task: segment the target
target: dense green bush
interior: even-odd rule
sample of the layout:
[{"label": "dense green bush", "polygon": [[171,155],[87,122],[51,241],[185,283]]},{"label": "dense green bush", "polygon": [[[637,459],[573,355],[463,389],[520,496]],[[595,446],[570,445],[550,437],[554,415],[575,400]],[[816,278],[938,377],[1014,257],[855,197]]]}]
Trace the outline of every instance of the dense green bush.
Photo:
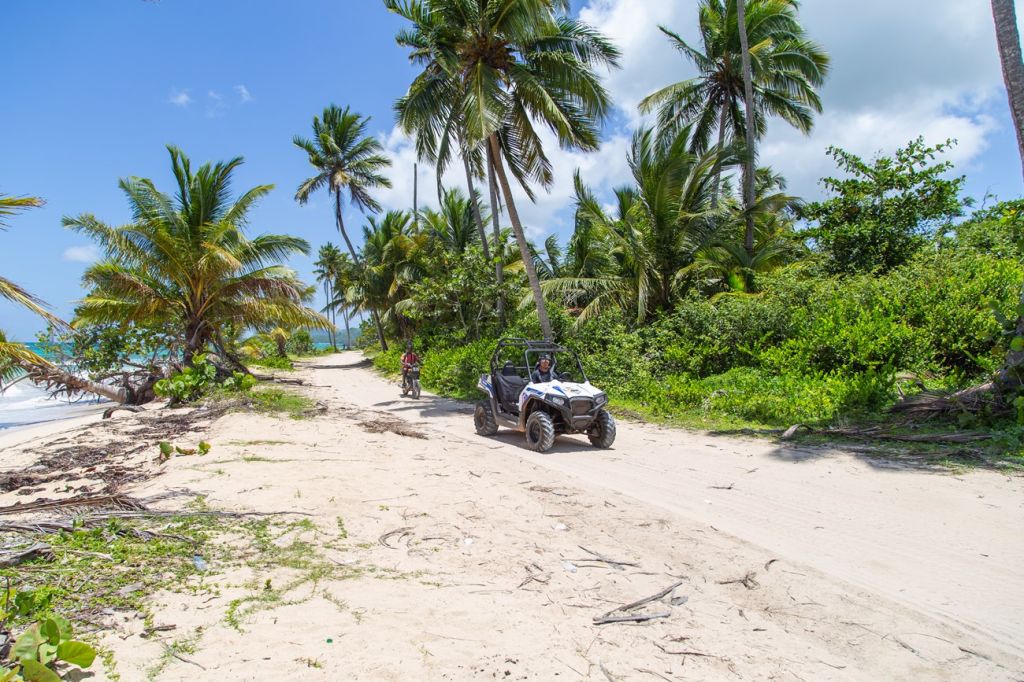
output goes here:
[{"label": "dense green bush", "polygon": [[315,345],[309,331],[305,330],[299,330],[291,334],[286,344],[287,352],[296,355],[309,355],[315,351]]},{"label": "dense green bush", "polygon": [[391,375],[400,373],[401,367],[401,357],[403,353],[403,349],[395,343],[390,347],[388,351],[377,351],[373,356],[373,361],[374,365],[378,370]]},{"label": "dense green bush", "polygon": [[[758,295],[723,295],[709,300],[695,293],[679,302],[673,312],[636,329],[622,311],[609,311],[577,325],[564,308],[552,305],[551,315],[559,340],[578,352],[591,381],[608,392],[614,401],[662,417],[712,422],[723,419],[785,427],[794,423],[828,423],[883,411],[897,398],[896,377],[909,371],[930,377],[929,384],[957,388],[983,380],[999,365],[1008,349],[994,310],[1013,317],[1024,275],[1024,265],[1015,257],[994,257],[983,250],[994,243],[1011,252],[1018,232],[1017,214],[1007,207],[968,229],[979,245],[953,249],[943,236],[910,260],[885,274],[831,275],[811,261],[763,275]],[[424,360],[422,379],[427,390],[464,399],[476,399],[478,376],[487,369],[496,339],[485,339],[452,347],[436,331],[416,337]],[[506,336],[538,338],[536,316],[525,312],[509,326]],[[374,357],[376,367],[397,375],[401,347]]]},{"label": "dense green bush", "polygon": [[739,367],[715,376],[699,379],[683,375],[675,375],[659,378],[640,378],[621,389],[611,388],[611,397],[623,397],[658,416],[671,418],[686,413],[695,414],[705,418],[724,415],[774,426],[787,426],[798,423],[829,422],[842,415],[861,414],[882,407],[893,395],[893,382],[891,376],[875,372],[852,374],[835,373],[812,375],[794,372],[774,374],[753,368]]},{"label": "dense green bush", "polygon": [[472,399],[481,396],[476,387],[480,376],[488,370],[491,356],[497,343],[489,338],[448,349],[434,349],[424,354],[421,375],[422,383],[431,390],[440,394],[463,399]]},{"label": "dense green bush", "polygon": [[256,377],[242,372],[234,372],[219,382],[217,380],[217,368],[203,355],[196,355],[193,360],[193,366],[185,368],[168,378],[162,379],[155,384],[154,390],[158,396],[170,398],[175,402],[187,402],[194,401],[217,388],[229,392],[247,392],[257,384]]}]

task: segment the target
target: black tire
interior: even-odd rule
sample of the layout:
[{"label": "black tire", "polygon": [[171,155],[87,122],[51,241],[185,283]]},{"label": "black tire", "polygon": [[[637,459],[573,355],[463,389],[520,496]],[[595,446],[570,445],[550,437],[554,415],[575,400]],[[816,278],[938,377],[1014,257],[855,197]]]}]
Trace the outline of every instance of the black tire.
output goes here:
[{"label": "black tire", "polygon": [[477,404],[474,415],[474,421],[477,434],[484,436],[491,436],[497,433],[498,427],[489,401],[482,401]]},{"label": "black tire", "polygon": [[554,424],[550,416],[544,412],[539,410],[532,413],[527,420],[526,424],[525,433],[527,445],[530,449],[539,452],[546,452],[553,446],[555,438],[555,433]]},{"label": "black tire", "polygon": [[616,424],[612,415],[602,408],[598,414],[592,427],[588,432],[588,436],[590,441],[594,446],[605,449],[610,448],[614,443],[616,436]]},{"label": "black tire", "polygon": [[419,400],[421,393],[421,388],[420,383],[418,379],[412,379],[412,386],[413,398]]}]

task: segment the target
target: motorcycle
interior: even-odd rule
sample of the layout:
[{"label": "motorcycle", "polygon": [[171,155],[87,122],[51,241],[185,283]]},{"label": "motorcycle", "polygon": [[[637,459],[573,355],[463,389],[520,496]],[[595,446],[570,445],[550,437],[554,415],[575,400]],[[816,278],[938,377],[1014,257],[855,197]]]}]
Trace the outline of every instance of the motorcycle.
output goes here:
[{"label": "motorcycle", "polygon": [[419,399],[421,393],[420,378],[420,368],[419,364],[414,364],[405,368],[403,374],[403,387],[402,396],[405,397],[411,392],[413,399]]}]

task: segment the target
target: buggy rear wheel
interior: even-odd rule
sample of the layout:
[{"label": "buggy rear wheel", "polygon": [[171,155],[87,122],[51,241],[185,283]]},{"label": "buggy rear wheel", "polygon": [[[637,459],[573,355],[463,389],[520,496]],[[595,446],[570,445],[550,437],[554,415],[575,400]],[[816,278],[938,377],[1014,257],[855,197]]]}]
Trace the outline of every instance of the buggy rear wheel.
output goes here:
[{"label": "buggy rear wheel", "polygon": [[527,420],[525,430],[527,445],[530,449],[539,452],[546,452],[553,446],[555,438],[554,424],[550,416],[544,412],[539,410],[532,413]]},{"label": "buggy rear wheel", "polygon": [[477,404],[474,414],[474,421],[477,434],[484,436],[491,436],[497,433],[498,426],[489,401],[482,401]]},{"label": "buggy rear wheel", "polygon": [[612,415],[602,408],[599,412],[593,424],[587,433],[590,441],[594,446],[605,449],[610,448],[614,443],[616,436],[616,424]]}]

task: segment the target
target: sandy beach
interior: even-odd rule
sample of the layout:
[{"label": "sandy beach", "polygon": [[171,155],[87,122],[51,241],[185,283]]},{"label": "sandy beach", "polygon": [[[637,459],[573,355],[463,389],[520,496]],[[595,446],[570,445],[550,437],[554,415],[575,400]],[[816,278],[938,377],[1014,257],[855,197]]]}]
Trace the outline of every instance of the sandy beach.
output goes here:
[{"label": "sandy beach", "polygon": [[[292,530],[341,570],[302,582],[278,601],[252,599],[261,585],[289,585],[294,567],[210,566],[218,594],[166,593],[154,600],[155,623],[175,629],[141,639],[145,625],[128,613],[103,638],[122,680],[579,680],[1020,680],[1024,675],[1024,478],[985,471],[938,471],[841,452],[623,422],[613,450],[596,451],[582,438],[561,438],[552,452],[540,456],[525,449],[521,435],[503,432],[490,440],[474,434],[470,405],[424,395],[419,402],[401,398],[397,386],[375,374],[357,353],[344,353],[306,363],[296,375],[308,383],[299,389],[324,405],[327,413],[300,421],[235,412],[200,428],[214,451],[204,459],[180,457],[158,466],[151,453],[137,462],[138,467],[162,467],[164,472],[123,491],[144,498],[184,489],[218,511],[301,512],[310,523]],[[32,464],[33,451],[99,419],[94,416],[0,435],[5,472]],[[191,650],[157,665],[170,642],[185,639]],[[665,595],[630,612],[616,608],[661,593]],[[649,620],[594,624],[643,613]],[[119,414],[112,421],[128,426],[139,415]],[[43,486],[37,497],[61,497],[59,490]],[[31,499],[6,493],[3,505]]]}]

